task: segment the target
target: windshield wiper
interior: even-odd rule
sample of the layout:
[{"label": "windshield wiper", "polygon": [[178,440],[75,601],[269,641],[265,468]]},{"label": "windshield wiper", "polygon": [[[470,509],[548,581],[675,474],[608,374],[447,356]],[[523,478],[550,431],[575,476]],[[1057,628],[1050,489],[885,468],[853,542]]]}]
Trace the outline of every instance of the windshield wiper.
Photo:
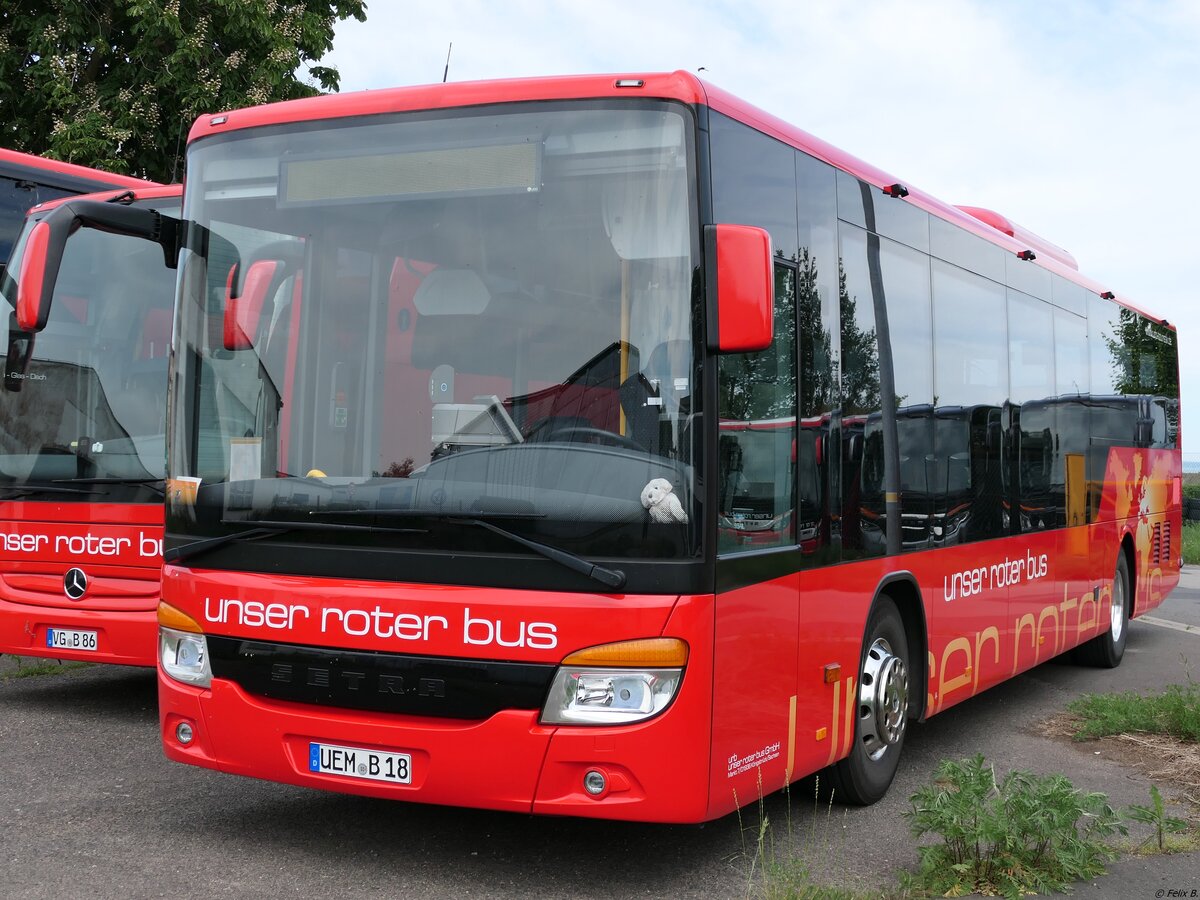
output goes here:
[{"label": "windshield wiper", "polygon": [[83,477],[78,478],[52,479],[53,483],[100,484],[125,485],[143,485],[165,497],[165,483],[162,477]]},{"label": "windshield wiper", "polygon": [[36,485],[24,485],[0,488],[0,492],[4,495],[1,499],[14,499],[36,493],[48,493],[88,495],[98,493],[103,494],[108,492],[94,489],[90,490],[84,489],[65,488]]},{"label": "windshield wiper", "polygon": [[276,536],[295,531],[350,531],[376,533],[425,533],[426,529],[400,528],[389,528],[380,526],[354,525],[333,523],[278,520],[259,520],[221,519],[221,525],[252,525],[256,527],[211,538],[201,539],[164,551],[164,562],[177,562],[237,541],[247,541]]},{"label": "windshield wiper", "polygon": [[[389,515],[432,518],[460,522],[478,527],[518,544],[569,569],[599,582],[610,588],[619,589],[625,585],[626,577],[622,570],[611,569],[595,564],[576,554],[529,539],[487,521],[484,517],[512,519],[538,519],[546,517],[542,513],[487,511],[457,513],[407,508],[382,509],[334,510],[321,511],[334,515],[362,516]],[[311,516],[318,511],[310,511]]]},{"label": "windshield wiper", "polygon": [[524,537],[478,518],[442,515],[447,518],[483,528],[499,536],[506,538],[572,570],[595,580],[613,589],[620,589],[625,585],[626,577],[623,571],[599,566],[577,555]]}]

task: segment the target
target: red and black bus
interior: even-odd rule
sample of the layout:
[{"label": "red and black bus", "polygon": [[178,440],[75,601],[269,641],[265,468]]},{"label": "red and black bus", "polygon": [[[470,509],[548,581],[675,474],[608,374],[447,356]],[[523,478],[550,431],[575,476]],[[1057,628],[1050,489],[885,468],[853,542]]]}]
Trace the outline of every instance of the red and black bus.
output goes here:
[{"label": "red and black bus", "polygon": [[175,281],[157,246],[126,235],[85,228],[66,245],[48,316],[41,322],[20,321],[16,281],[30,236],[54,210],[70,203],[95,202],[121,210],[149,210],[178,219],[180,186],[142,186],[47,203],[31,211],[13,252],[13,268],[2,278],[0,308],[5,332],[0,338],[4,376],[0,398],[0,653],[149,666],[155,665],[161,563],[166,421],[166,383]]},{"label": "red and black bus", "polygon": [[143,188],[149,185],[147,181],[6,149],[0,149],[0,269],[5,265],[25,218],[26,212],[36,205],[59,198],[100,191],[111,188]]},{"label": "red and black bus", "polygon": [[[142,218],[128,229],[160,242],[180,268],[172,373],[160,669],[161,736],[170,759],[260,778],[381,797],[538,813],[681,822],[708,820],[827,766],[838,798],[871,803],[891,784],[908,726],[1064,651],[1105,667],[1121,661],[1129,619],[1156,606],[1179,578],[1180,485],[1176,332],[1077,272],[1069,255],[992,214],[949,206],[686,73],[445,84],[311,99],[202,117],[191,130],[182,231]],[[67,221],[47,230],[31,273],[50,278]]]}]

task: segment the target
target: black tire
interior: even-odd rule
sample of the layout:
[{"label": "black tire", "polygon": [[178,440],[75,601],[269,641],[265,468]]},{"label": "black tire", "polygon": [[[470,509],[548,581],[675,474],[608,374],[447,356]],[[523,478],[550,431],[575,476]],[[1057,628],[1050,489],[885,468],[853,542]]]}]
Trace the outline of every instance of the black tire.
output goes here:
[{"label": "black tire", "polygon": [[[877,601],[867,623],[860,660],[858,686],[858,711],[855,717],[855,732],[849,756],[833,765],[828,772],[833,799],[843,803],[863,806],[873,804],[885,795],[897,770],[906,731],[909,705],[909,679],[911,670],[907,637],[897,606],[890,597],[882,594]],[[881,708],[886,713],[881,717],[876,714]]]},{"label": "black tire", "polygon": [[1116,668],[1123,658],[1128,633],[1129,615],[1133,600],[1133,592],[1127,556],[1122,549],[1118,556],[1112,591],[1113,601],[1109,629],[1078,647],[1073,654],[1074,660],[1080,664],[1103,668]]}]

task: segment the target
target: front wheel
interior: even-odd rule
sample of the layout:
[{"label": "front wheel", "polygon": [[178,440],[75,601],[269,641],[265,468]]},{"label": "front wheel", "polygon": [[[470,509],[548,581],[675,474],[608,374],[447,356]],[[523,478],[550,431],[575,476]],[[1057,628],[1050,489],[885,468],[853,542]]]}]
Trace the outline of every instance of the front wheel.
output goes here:
[{"label": "front wheel", "polygon": [[885,796],[897,769],[907,724],[909,699],[909,648],[903,622],[894,601],[885,595],[880,597],[868,620],[859,673],[859,688],[854,737],[849,756],[834,765],[829,773],[834,798],[848,804],[869,805]]},{"label": "front wheel", "polygon": [[1112,590],[1112,602],[1110,610],[1110,628],[1104,633],[1095,637],[1078,647],[1074,655],[1075,660],[1081,664],[1104,668],[1116,668],[1122,660],[1127,638],[1130,611],[1132,604],[1131,582],[1127,557],[1123,550],[1119,552]]}]

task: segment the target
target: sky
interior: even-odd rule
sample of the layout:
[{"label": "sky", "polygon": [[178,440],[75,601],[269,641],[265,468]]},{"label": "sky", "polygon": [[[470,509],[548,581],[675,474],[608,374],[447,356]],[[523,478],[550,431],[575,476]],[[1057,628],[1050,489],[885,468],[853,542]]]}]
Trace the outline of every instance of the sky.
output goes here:
[{"label": "sky", "polygon": [[687,70],[948,203],[990,208],[1073,253],[1083,273],[1179,327],[1185,459],[1200,460],[1200,426],[1188,431],[1190,403],[1200,404],[1200,226],[1189,210],[1200,205],[1200,0],[780,0],[597,2],[514,0],[442,0],[437,4],[368,0],[367,21],[339,23],[331,52],[321,61],[340,70],[342,92],[441,81],[450,44],[449,81],[545,75]]}]

